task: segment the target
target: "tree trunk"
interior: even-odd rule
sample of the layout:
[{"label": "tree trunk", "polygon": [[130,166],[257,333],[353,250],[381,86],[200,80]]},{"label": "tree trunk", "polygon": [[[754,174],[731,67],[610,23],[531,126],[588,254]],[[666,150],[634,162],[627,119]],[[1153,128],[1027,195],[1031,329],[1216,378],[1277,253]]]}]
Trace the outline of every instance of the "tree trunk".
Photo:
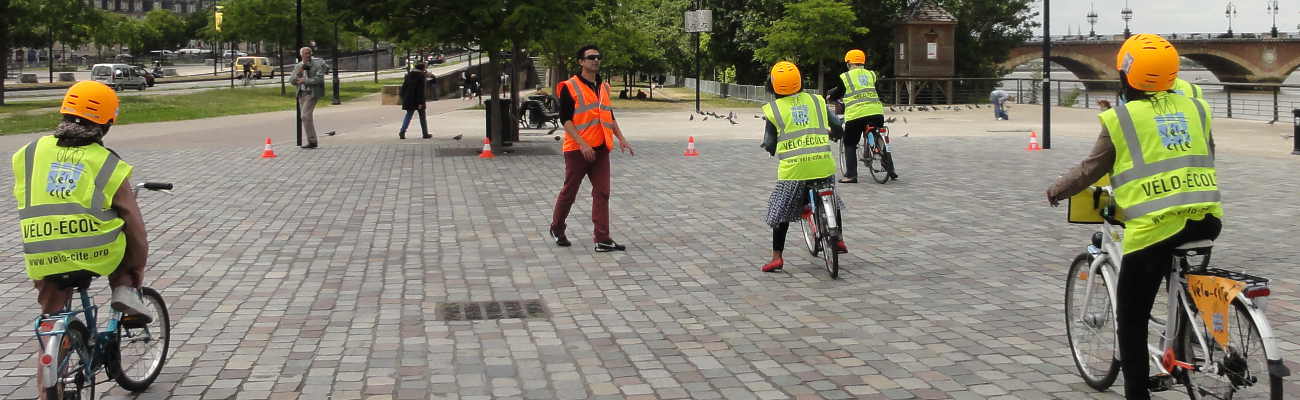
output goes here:
[{"label": "tree trunk", "polygon": [[[512,40],[512,50],[511,65],[510,80],[509,84],[511,99],[509,111],[511,124],[508,128],[513,132],[517,132],[519,125],[515,119],[520,106],[519,95],[520,91],[518,85],[520,78],[518,73],[519,69],[519,60],[523,57],[523,53],[516,40]],[[511,134],[512,137],[518,136]]]},{"label": "tree trunk", "polygon": [[817,77],[818,81],[817,88],[819,92],[824,96],[823,85],[824,85],[823,68],[823,64],[820,60],[817,65]]},{"label": "tree trunk", "polygon": [[285,96],[287,93],[285,78],[285,74],[283,62],[283,50],[282,41],[277,40],[276,46],[277,64],[277,69],[279,69],[280,80],[281,96]]}]

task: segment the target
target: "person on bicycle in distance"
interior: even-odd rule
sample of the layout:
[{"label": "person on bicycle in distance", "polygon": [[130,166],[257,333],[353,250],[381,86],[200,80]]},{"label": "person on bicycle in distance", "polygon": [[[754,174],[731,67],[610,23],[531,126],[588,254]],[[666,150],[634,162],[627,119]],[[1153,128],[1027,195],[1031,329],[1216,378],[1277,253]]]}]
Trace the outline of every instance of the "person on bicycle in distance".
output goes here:
[{"label": "person on bicycle in distance", "polygon": [[[836,167],[829,141],[839,140],[843,134],[841,122],[821,96],[803,92],[801,75],[796,65],[782,60],[771,68],[767,86],[776,96],[776,100],[761,107],[767,123],[762,147],[780,160],[777,175],[777,184],[769,199],[766,223],[773,228],[773,242],[772,261],[760,268],[766,273],[783,268],[782,254],[789,223],[800,219],[810,186],[833,186]],[[842,239],[835,246],[838,253],[848,252]],[[836,209],[843,209],[842,203],[836,198]],[[837,226],[840,219],[837,213]]]},{"label": "person on bicycle in distance", "polygon": [[1128,399],[1149,399],[1147,331],[1149,315],[1161,281],[1171,268],[1173,251],[1177,246],[1196,240],[1216,239],[1221,229],[1222,211],[1215,170],[1210,108],[1203,100],[1191,98],[1171,91],[1179,71],[1179,56],[1174,46],[1158,35],[1140,34],[1127,39],[1116,56],[1116,68],[1120,74],[1122,86],[1119,100],[1114,107],[1099,114],[1102,130],[1091,154],[1048,189],[1046,195],[1051,206],[1082,191],[1109,172],[1117,204],[1125,213],[1124,251],[1116,298],[1118,345]]},{"label": "person on bicycle in distance", "polygon": [[14,180],[13,192],[17,202],[24,248],[26,272],[34,282],[42,312],[47,315],[62,311],[72,293],[71,288],[63,288],[45,279],[67,277],[87,273],[97,276],[107,275],[112,289],[112,308],[135,318],[141,323],[149,323],[152,318],[139,295],[148,249],[146,229],[129,180],[133,167],[103,145],[103,139],[118,116],[119,100],[113,89],[99,82],[81,81],[71,87],[66,93],[60,109],[63,118],[52,135],[41,137],[19,149],[12,157]]},{"label": "person on bicycle in distance", "polygon": [[[827,94],[827,101],[844,101],[845,135],[843,139],[845,147],[844,157],[846,172],[840,183],[857,183],[857,172],[856,147],[869,127],[883,128],[885,123],[884,108],[875,89],[879,78],[879,73],[865,68],[866,56],[862,50],[855,49],[847,52],[844,58],[848,71],[840,75],[841,87],[832,88]],[[898,179],[898,175],[894,172],[891,156],[887,153],[882,155],[882,163],[891,179]]]}]

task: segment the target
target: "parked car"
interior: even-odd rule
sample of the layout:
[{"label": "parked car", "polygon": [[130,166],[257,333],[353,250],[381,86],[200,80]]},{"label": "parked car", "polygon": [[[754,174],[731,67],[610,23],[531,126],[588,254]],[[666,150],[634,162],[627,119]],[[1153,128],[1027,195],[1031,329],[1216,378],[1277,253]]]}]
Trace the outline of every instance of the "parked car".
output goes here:
[{"label": "parked car", "polygon": [[149,53],[156,58],[170,58],[175,56],[176,54],[175,52],[168,50],[154,50]]},{"label": "parked car", "polygon": [[238,57],[232,64],[232,66],[242,79],[243,65],[247,64],[251,65],[251,69],[253,73],[253,77],[257,79],[264,77],[274,77],[274,69],[270,64],[270,59],[267,57]]},{"label": "parked car", "polygon": [[133,88],[143,91],[149,86],[147,79],[143,76],[136,72],[135,67],[125,64],[97,64],[92,67],[91,74],[93,80],[101,82],[118,91],[129,88]]},{"label": "parked car", "polygon": [[148,87],[154,87],[157,77],[151,72],[142,65],[133,65],[132,68],[133,72],[136,74],[144,77],[146,81]]},{"label": "parked car", "polygon": [[446,59],[445,56],[440,54],[433,58],[431,61],[432,64],[441,64],[445,63]]},{"label": "parked car", "polygon": [[203,49],[185,48],[187,49],[181,49],[176,51],[177,54],[184,55],[198,55],[209,54],[212,52],[211,50]]},{"label": "parked car", "polygon": [[224,50],[222,57],[226,58],[237,57],[244,57],[248,55],[247,53],[241,51],[233,50]]}]

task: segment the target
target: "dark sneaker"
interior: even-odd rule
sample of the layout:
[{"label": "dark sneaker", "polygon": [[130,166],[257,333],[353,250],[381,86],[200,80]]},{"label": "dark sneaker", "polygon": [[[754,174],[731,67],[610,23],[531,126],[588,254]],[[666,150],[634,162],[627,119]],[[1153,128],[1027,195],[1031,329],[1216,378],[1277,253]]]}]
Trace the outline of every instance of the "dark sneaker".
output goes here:
[{"label": "dark sneaker", "polygon": [[304,149],[314,149],[318,148],[318,145],[314,143],[306,145],[305,145],[300,148]]},{"label": "dark sneaker", "polygon": [[889,175],[889,178],[893,180],[898,180],[899,178],[899,177],[896,173],[892,173],[892,171]]},{"label": "dark sneaker", "polygon": [[846,245],[846,243],[842,240],[835,242],[837,243],[833,246],[835,247],[835,252],[838,254],[843,254],[848,252]]},{"label": "dark sneaker", "polygon": [[399,139],[403,139],[404,140],[406,138],[404,133],[399,133]]},{"label": "dark sneaker", "polygon": [[567,238],[564,233],[557,234],[553,231],[549,231],[550,235],[554,240],[557,246],[562,247],[567,247],[571,246],[571,242]]},{"label": "dark sneaker", "polygon": [[775,260],[761,267],[762,272],[774,272],[783,269],[783,260]]},{"label": "dark sneaker", "polygon": [[432,136],[428,134],[423,134],[422,137],[422,139],[428,139],[432,138]]},{"label": "dark sneaker", "polygon": [[598,252],[625,251],[626,247],[617,243],[612,240],[602,242],[597,242],[595,246],[595,251]]}]

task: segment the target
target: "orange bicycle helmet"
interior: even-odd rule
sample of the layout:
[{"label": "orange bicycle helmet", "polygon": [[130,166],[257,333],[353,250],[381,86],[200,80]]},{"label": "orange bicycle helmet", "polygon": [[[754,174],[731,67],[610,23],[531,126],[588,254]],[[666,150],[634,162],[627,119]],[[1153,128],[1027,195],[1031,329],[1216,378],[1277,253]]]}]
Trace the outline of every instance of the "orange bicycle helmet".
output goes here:
[{"label": "orange bicycle helmet", "polygon": [[847,52],[844,57],[844,62],[852,64],[866,64],[866,55],[862,50],[854,49]]},{"label": "orange bicycle helmet", "polygon": [[1179,72],[1180,58],[1174,46],[1161,36],[1153,34],[1137,34],[1125,41],[1116,56],[1116,69],[1124,74],[1129,85],[1135,89],[1147,92],[1156,92],[1169,90],[1174,84]]},{"label": "orange bicycle helmet", "polygon": [[79,117],[94,123],[102,125],[110,125],[114,123],[118,115],[120,101],[114,90],[101,82],[93,81],[80,81],[69,88],[65,96],[60,109],[61,114]]},{"label": "orange bicycle helmet", "polygon": [[782,61],[777,63],[771,68],[770,77],[771,84],[774,92],[779,95],[789,95],[797,93],[802,89],[802,77],[796,65],[791,62],[786,61]]}]

